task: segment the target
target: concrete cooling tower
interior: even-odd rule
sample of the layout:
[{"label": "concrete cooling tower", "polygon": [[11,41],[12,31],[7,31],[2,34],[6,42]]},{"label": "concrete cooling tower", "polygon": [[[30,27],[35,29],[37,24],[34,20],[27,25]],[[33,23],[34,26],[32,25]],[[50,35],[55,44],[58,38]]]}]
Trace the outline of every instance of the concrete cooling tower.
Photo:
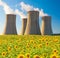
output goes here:
[{"label": "concrete cooling tower", "polygon": [[24,35],[26,28],[27,22],[27,18],[23,18],[22,21],[22,33],[20,34]]},{"label": "concrete cooling tower", "polygon": [[42,34],[40,33],[39,20],[39,12],[37,11],[29,11],[28,13],[27,24],[25,32],[25,35],[37,34],[35,35]]},{"label": "concrete cooling tower", "polygon": [[17,34],[16,27],[16,15],[12,14],[7,14],[6,17],[6,23],[4,31],[4,34]]},{"label": "concrete cooling tower", "polygon": [[43,16],[42,19],[42,33],[41,31],[42,35],[51,35],[52,33],[51,21],[51,17],[49,16]]}]

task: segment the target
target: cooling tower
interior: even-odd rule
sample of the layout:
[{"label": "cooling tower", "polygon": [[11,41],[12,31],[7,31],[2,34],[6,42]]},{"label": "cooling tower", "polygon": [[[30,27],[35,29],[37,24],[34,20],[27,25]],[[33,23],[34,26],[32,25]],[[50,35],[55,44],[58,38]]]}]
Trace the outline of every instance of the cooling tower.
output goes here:
[{"label": "cooling tower", "polygon": [[16,15],[12,14],[7,14],[6,17],[6,23],[4,31],[4,34],[17,34],[16,27]]},{"label": "cooling tower", "polygon": [[27,18],[23,18],[22,21],[22,33],[20,34],[24,35],[26,28],[27,22]]},{"label": "cooling tower", "polygon": [[42,33],[41,31],[42,35],[51,35],[52,33],[51,21],[51,16],[43,16],[42,19]]},{"label": "cooling tower", "polygon": [[25,32],[25,35],[29,35],[36,34],[37,35],[42,33],[40,33],[39,20],[39,12],[37,11],[29,11],[28,13],[27,24]]}]

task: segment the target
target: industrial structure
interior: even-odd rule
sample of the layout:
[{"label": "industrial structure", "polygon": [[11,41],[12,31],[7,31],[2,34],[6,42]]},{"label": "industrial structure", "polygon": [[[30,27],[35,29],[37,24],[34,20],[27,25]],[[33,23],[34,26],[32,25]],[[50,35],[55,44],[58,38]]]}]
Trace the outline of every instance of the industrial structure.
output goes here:
[{"label": "industrial structure", "polygon": [[27,18],[28,16],[27,20],[28,18],[27,23],[27,24],[25,32],[25,35],[30,35],[34,34],[38,35],[41,34],[39,24],[39,11],[29,11],[28,14]]},{"label": "industrial structure", "polygon": [[52,32],[51,20],[51,16],[43,16],[42,19],[42,30],[41,34],[44,35],[50,35],[54,32]]},{"label": "industrial structure", "polygon": [[[42,24],[41,29],[40,31],[39,18],[39,11],[29,11],[27,15],[27,18],[23,18],[22,21],[22,28],[21,35],[49,35],[53,34],[52,30],[51,21],[51,16],[43,16],[42,19]],[[17,34],[16,25],[16,15],[14,14],[6,14],[6,22],[4,32],[5,35],[11,34],[9,35],[14,34],[12,35],[16,34],[15,35]]]},{"label": "industrial structure", "polygon": [[7,14],[6,17],[6,22],[4,32],[4,34],[17,34],[16,25],[16,15],[14,14]]},{"label": "industrial structure", "polygon": [[26,28],[27,22],[27,18],[23,18],[22,21],[22,30],[21,35],[24,35]]}]

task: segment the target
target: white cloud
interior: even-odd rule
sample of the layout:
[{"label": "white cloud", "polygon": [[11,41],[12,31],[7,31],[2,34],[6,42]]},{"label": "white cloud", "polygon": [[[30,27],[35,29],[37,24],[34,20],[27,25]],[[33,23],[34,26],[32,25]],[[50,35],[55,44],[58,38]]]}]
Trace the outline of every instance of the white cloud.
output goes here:
[{"label": "white cloud", "polygon": [[0,0],[0,5],[2,5],[2,1]]},{"label": "white cloud", "polygon": [[1,0],[0,1],[0,6],[2,6],[6,14],[17,14],[18,15],[22,18],[26,18],[27,16],[22,12],[25,11],[26,12],[34,10],[35,11],[39,11],[39,15],[42,17],[43,16],[47,16],[49,14],[44,13],[42,8],[41,11],[39,8],[35,8],[32,6],[28,4],[23,3],[25,2],[20,2],[20,6],[22,11],[19,11],[17,8],[14,12],[13,9],[10,8],[6,3]]},{"label": "white cloud", "polygon": [[43,16],[47,16],[49,15],[45,13],[44,14],[43,9],[39,10],[39,12],[41,17]]},{"label": "white cloud", "polygon": [[0,1],[1,1],[2,0],[0,0]]},{"label": "white cloud", "polygon": [[13,8],[12,10],[6,3],[1,0],[0,1],[0,6],[2,6],[6,14],[14,14]]},{"label": "white cloud", "polygon": [[22,18],[26,18],[26,15],[22,14],[24,13],[22,12],[17,9],[16,8],[15,13],[21,17]]},{"label": "white cloud", "polygon": [[26,12],[29,11],[33,11],[31,10],[38,11],[39,11],[39,16],[42,16],[40,17],[44,16],[48,16],[48,14],[44,13],[43,9],[40,10],[39,8],[34,8],[33,6],[26,4],[23,2],[21,2],[20,5],[22,10],[25,10]]},{"label": "white cloud", "polygon": [[26,18],[26,16],[22,13],[24,12],[22,12],[17,9],[14,11],[12,11],[14,10],[10,8],[6,3],[1,0],[0,1],[0,6],[2,6],[6,14],[16,14],[20,16],[22,18]]},{"label": "white cloud", "polygon": [[44,13],[43,9],[39,10],[39,8],[34,8],[35,11],[39,11],[39,16],[42,16],[40,17],[44,16],[48,16],[48,14]]},{"label": "white cloud", "polygon": [[33,9],[33,6],[31,6],[27,4],[26,4],[23,2],[21,2],[20,5],[22,10],[29,11]]},{"label": "white cloud", "polygon": [[36,11],[40,11],[39,8],[32,8]]}]

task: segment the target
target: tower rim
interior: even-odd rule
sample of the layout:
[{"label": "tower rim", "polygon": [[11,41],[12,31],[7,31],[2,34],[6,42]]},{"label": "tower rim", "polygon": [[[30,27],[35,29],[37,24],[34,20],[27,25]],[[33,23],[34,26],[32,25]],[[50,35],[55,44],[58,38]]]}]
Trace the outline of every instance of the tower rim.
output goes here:
[{"label": "tower rim", "polygon": [[8,15],[15,15],[16,17],[16,14],[5,14]]},{"label": "tower rim", "polygon": [[38,12],[39,14],[39,11],[37,11],[31,10],[33,11],[28,11],[28,13],[33,12]]}]

